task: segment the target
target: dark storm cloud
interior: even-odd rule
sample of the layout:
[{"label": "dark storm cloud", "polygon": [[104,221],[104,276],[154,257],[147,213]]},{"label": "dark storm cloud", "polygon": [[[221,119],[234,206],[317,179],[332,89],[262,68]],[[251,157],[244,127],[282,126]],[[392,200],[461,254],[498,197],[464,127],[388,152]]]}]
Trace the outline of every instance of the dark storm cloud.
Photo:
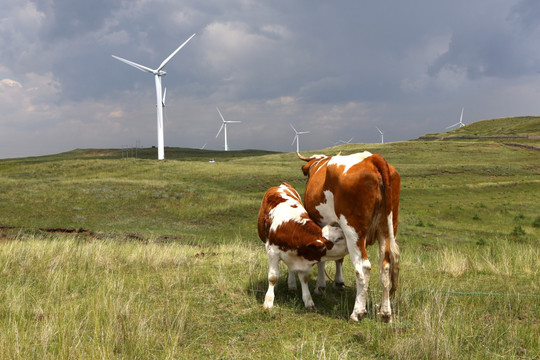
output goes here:
[{"label": "dark storm cloud", "polygon": [[[374,125],[385,130],[385,140],[405,140],[432,131],[441,131],[455,121],[464,105],[466,122],[494,117],[538,113],[536,89],[540,67],[540,1],[483,0],[442,2],[428,0],[408,1],[277,1],[227,0],[214,1],[132,0],[3,0],[0,4],[0,98],[0,143],[6,144],[13,139],[46,145],[47,149],[78,147],[112,147],[142,137],[147,144],[153,143],[155,135],[155,91],[152,77],[112,58],[113,54],[153,68],[194,32],[198,35],[167,64],[163,84],[167,87],[168,115],[165,137],[167,146],[200,146],[210,141],[209,147],[222,148],[214,137],[219,127],[216,105],[232,120],[243,120],[243,125],[231,130],[231,139],[242,148],[254,147],[290,151],[289,122],[312,132],[302,141],[306,148],[318,149],[354,135],[356,141],[379,141]],[[32,127],[38,123],[42,133],[50,131],[49,140],[29,139]],[[19,119],[16,130],[11,118]]]}]

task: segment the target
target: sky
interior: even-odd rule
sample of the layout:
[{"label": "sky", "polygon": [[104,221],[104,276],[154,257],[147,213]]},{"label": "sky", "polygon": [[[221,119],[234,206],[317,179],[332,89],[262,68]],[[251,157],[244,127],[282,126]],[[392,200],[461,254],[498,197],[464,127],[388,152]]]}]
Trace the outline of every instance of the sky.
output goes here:
[{"label": "sky", "polygon": [[404,141],[429,133],[446,131],[446,127],[457,123],[464,107],[463,123],[503,117],[540,114],[540,2],[535,0],[466,0],[444,1],[422,0],[407,1],[229,0],[1,0],[0,5],[0,159],[54,154],[79,148],[119,148],[138,144],[143,147],[157,146],[156,99],[154,78],[111,57],[116,55],[154,69],[193,33],[197,35],[166,64],[163,85],[166,89],[165,146],[223,150],[223,134],[216,138],[221,122],[216,106],[227,120],[242,121],[228,126],[229,147],[233,150],[254,149],[294,152],[292,124],[298,131],[311,131],[300,137],[300,151],[328,148],[340,142],[367,143],[381,142],[377,127],[383,131],[385,142]]}]

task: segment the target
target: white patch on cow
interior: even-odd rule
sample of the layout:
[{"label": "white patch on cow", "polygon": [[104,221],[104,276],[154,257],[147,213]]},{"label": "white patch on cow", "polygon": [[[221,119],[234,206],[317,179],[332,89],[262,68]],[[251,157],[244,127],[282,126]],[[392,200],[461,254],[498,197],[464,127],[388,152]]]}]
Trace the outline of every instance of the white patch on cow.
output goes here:
[{"label": "white patch on cow", "polygon": [[321,203],[314,208],[320,213],[321,218],[319,222],[321,225],[325,225],[337,222],[337,216],[335,212],[334,205],[334,196],[332,192],[328,190],[325,190],[324,193],[325,198],[325,202]]},{"label": "white patch on cow", "polygon": [[[326,286],[325,268],[324,261],[338,260],[342,259],[347,253],[347,245],[345,239],[344,239],[339,242],[335,242],[333,248],[327,251],[325,256],[321,260],[318,266],[317,286],[315,292],[320,295]],[[319,213],[321,217],[318,223],[324,227],[330,224],[338,224],[338,219],[334,207],[334,196],[332,192],[326,189],[323,193],[325,197],[325,201],[314,207]],[[343,283],[343,278],[341,270],[341,266],[336,263],[336,274],[335,279],[336,283]],[[325,236],[328,240],[332,241],[332,240]]]},{"label": "white patch on cow", "polygon": [[288,187],[281,185],[278,191],[281,197],[286,200],[272,209],[269,213],[272,223],[270,228],[270,232],[275,232],[282,224],[292,220],[298,224],[305,225],[311,219],[303,217],[306,213],[306,210],[298,200],[288,195],[287,191],[292,191]]},{"label": "white patch on cow", "polygon": [[331,160],[327,163],[330,165],[345,166],[345,169],[342,171],[345,173],[353,166],[361,162],[372,155],[369,151],[365,151],[361,153],[357,153],[345,156],[333,156]]}]

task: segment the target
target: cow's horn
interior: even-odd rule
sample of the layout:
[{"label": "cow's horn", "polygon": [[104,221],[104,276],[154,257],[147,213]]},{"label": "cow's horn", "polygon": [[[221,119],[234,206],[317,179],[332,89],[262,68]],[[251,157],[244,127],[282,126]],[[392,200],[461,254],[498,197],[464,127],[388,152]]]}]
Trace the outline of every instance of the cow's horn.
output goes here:
[{"label": "cow's horn", "polygon": [[302,160],[307,162],[308,160],[309,162],[310,158],[308,158],[304,156],[302,156],[297,150],[296,154],[297,153],[298,158]]}]

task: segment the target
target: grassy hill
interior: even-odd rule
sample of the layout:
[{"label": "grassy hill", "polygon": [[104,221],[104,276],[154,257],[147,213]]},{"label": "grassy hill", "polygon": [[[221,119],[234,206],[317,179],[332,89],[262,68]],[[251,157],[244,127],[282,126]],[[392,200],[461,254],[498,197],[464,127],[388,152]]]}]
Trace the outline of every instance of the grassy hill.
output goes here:
[{"label": "grassy hill", "polygon": [[[329,359],[424,358],[539,358],[540,232],[540,153],[533,149],[504,145],[505,141],[486,139],[421,140],[384,144],[352,144],[316,151],[329,154],[368,151],[380,153],[401,172],[402,182],[398,239],[402,252],[400,285],[394,304],[395,316],[392,325],[379,322],[375,304],[380,301],[376,247],[368,249],[373,264],[367,317],[359,323],[346,322],[355,302],[354,271],[347,258],[343,270],[347,287],[343,292],[333,289],[331,282],[324,295],[314,297],[316,312],[304,310],[300,294],[286,291],[285,267],[277,287],[274,312],[262,311],[262,301],[267,285],[267,261],[263,245],[256,235],[256,217],[262,196],[269,187],[286,180],[303,193],[305,184],[300,162],[293,153],[221,152],[166,148],[166,161],[155,161],[155,148],[137,158],[122,158],[119,150],[78,150],[53,156],[0,160],[0,347],[7,358],[216,358]],[[499,119],[472,124],[448,133],[474,132],[475,136],[539,135],[537,117],[524,121]],[[527,138],[535,146],[539,140]]]},{"label": "grassy hill", "polygon": [[540,117],[526,116],[521,117],[514,117],[493,119],[480,121],[468,124],[464,127],[460,127],[441,133],[432,133],[424,135],[419,139],[428,140],[436,139],[440,140],[463,139],[465,138],[470,139],[499,139],[503,140],[514,139],[520,139],[520,141],[526,141],[530,139],[534,141],[538,141],[540,136]]}]

